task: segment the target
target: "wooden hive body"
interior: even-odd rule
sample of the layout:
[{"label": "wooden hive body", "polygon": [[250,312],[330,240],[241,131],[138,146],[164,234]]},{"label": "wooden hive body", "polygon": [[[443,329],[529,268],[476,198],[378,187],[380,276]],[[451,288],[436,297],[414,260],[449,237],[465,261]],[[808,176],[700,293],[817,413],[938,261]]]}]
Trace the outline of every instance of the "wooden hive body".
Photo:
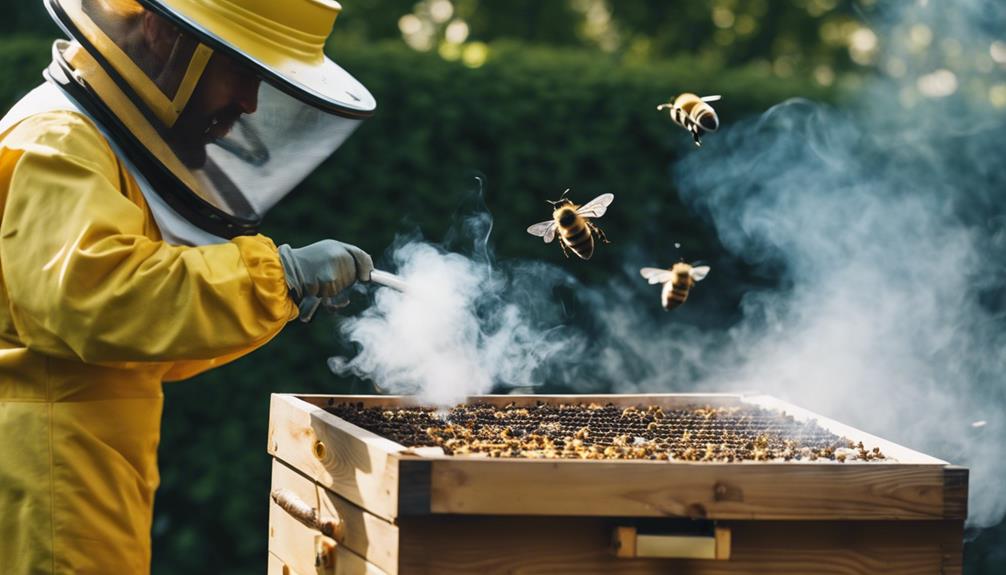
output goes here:
[{"label": "wooden hive body", "polygon": [[[545,402],[660,406],[665,408],[748,405],[783,411],[798,418],[812,420],[834,434],[878,447],[891,459],[881,462],[700,462],[503,459],[442,455],[431,449],[411,449],[367,431],[326,411],[324,407],[346,402],[388,408],[412,405],[410,398],[398,396],[300,396],[276,394],[272,397],[268,449],[273,458],[273,499],[270,503],[269,573],[279,575],[326,573],[422,574],[583,573],[640,575],[673,572],[696,574],[759,573],[960,573],[968,471],[767,396],[716,395],[486,396],[469,399],[498,405]],[[334,537],[322,534],[318,523],[291,515],[289,498],[330,525],[339,524]]]}]

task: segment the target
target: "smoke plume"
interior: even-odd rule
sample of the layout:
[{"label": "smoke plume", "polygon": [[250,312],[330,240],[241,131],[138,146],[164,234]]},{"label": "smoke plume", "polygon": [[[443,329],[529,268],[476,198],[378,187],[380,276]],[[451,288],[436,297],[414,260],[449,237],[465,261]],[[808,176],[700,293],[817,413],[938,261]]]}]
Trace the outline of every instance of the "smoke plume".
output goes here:
[{"label": "smoke plume", "polygon": [[[500,385],[556,385],[585,392],[756,391],[769,393],[921,451],[970,468],[970,523],[979,526],[994,524],[1006,513],[1006,384],[1006,171],[1002,158],[1006,143],[1006,6],[989,0],[966,2],[893,2],[870,13],[858,55],[875,61],[878,73],[857,92],[862,96],[837,108],[802,100],[783,102],[758,118],[730,122],[674,166],[674,181],[684,204],[714,227],[725,250],[748,265],[775,270],[777,284],[746,291],[740,317],[725,329],[707,327],[701,307],[690,302],[671,318],[646,312],[657,305],[657,291],[639,288],[638,267],[659,264],[639,253],[627,257],[626,274],[601,287],[582,286],[555,267],[530,263],[495,268],[487,254],[469,258],[422,243],[402,242],[392,257],[416,292],[403,295],[380,289],[370,310],[343,323],[343,334],[361,348],[356,358],[332,360],[333,369],[367,375],[391,392],[415,393],[441,404]],[[592,317],[572,329],[554,291],[563,285]],[[717,282],[716,266],[705,282]]]},{"label": "smoke plume", "polygon": [[557,268],[531,262],[519,262],[508,268],[493,267],[488,244],[492,221],[484,211],[465,218],[458,235],[474,241],[478,254],[468,257],[416,239],[402,240],[391,252],[392,265],[410,287],[404,294],[390,289],[378,289],[373,304],[359,316],[345,320],[340,327],[344,337],[358,344],[359,353],[351,359],[337,357],[329,360],[329,367],[338,374],[350,373],[372,379],[385,393],[410,394],[434,405],[448,405],[465,400],[465,396],[489,393],[496,386],[535,387],[544,379],[538,369],[557,354],[578,347],[578,335],[561,329],[557,313],[542,296],[550,287],[573,281]]},{"label": "smoke plume", "polygon": [[[1006,324],[1003,307],[1006,199],[1002,194],[1006,180],[1000,152],[1006,143],[1003,104],[994,98],[1004,84],[1003,63],[991,71],[984,62],[997,44],[983,29],[1002,29],[1005,8],[987,3],[934,3],[900,3],[879,36],[889,42],[876,56],[896,74],[882,75],[864,90],[865,98],[840,111],[805,101],[786,101],[757,119],[736,124],[675,168],[676,180],[683,200],[713,223],[725,248],[754,265],[773,265],[782,270],[781,288],[749,292],[743,301],[744,319],[728,332],[729,344],[703,376],[702,387],[754,388],[771,393],[971,469],[971,523],[981,526],[997,522],[1006,511],[1003,412],[1006,408]],[[918,46],[920,37],[936,47],[931,52]]]}]

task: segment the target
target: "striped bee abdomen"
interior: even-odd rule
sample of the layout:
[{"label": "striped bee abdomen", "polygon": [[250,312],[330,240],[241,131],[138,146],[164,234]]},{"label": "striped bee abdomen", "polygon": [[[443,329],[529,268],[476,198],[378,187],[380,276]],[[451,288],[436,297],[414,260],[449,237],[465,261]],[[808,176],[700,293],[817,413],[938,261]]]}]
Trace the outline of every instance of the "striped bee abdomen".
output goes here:
[{"label": "striped bee abdomen", "polygon": [[672,117],[673,121],[683,128],[690,129],[688,115],[684,108],[678,107],[672,108]]},{"label": "striped bee abdomen", "polygon": [[679,306],[686,301],[690,290],[694,282],[691,277],[686,274],[682,275],[679,274],[670,282],[664,284],[662,292],[662,302],[665,309],[670,310]]},{"label": "striped bee abdomen", "polygon": [[[589,259],[592,255],[594,248],[594,238],[585,222],[583,218],[571,212],[573,216],[571,222],[562,214],[559,219],[559,232],[561,241],[578,256],[583,259]],[[564,221],[569,224],[563,224]]]},{"label": "striped bee abdomen", "polygon": [[697,107],[693,114],[693,118],[698,125],[704,130],[708,132],[715,132],[718,128],[718,118],[712,108],[707,104],[703,102],[700,107]]}]

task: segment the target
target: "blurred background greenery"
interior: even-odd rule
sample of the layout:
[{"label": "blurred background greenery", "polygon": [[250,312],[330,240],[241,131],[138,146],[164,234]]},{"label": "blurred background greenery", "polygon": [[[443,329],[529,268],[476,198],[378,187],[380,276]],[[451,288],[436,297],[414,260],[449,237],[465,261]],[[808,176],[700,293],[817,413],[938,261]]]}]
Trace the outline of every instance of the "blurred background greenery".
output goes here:
[{"label": "blurred background greenery", "polygon": [[[379,109],[344,146],[268,218],[264,233],[297,246],[324,237],[344,238],[379,256],[399,233],[418,233],[440,241],[472,190],[472,170],[486,175],[486,201],[498,229],[493,242],[498,259],[535,258],[561,264],[585,282],[599,282],[621,268],[617,250],[601,250],[588,267],[564,260],[558,248],[544,250],[521,230],[548,215],[543,200],[556,197],[569,186],[581,200],[614,190],[625,208],[605,217],[608,235],[624,245],[666,246],[671,241],[683,243],[683,255],[703,257],[740,280],[710,298],[728,315],[738,304],[745,282],[771,281],[723,254],[709,225],[680,206],[668,172],[676,157],[693,150],[690,138],[653,109],[681,91],[728,94],[716,107],[723,123],[754,115],[791,96],[837,102],[854,95],[864,79],[875,73],[878,38],[866,23],[874,2],[837,0],[703,0],[694,2],[578,0],[488,2],[475,0],[347,0],[330,43],[330,54],[368,86],[378,99]],[[292,323],[275,341],[253,355],[193,380],[167,385],[160,459],[162,475],[154,522],[154,573],[251,573],[264,571],[270,466],[265,448],[270,392],[362,393],[372,389],[364,382],[336,378],[327,369],[325,360],[337,351],[334,320],[324,318],[308,326]],[[0,108],[5,109],[40,81],[52,39],[60,34],[38,0],[14,0],[0,26]],[[983,530],[967,548],[967,573],[1002,573],[1006,528]],[[1006,107],[1006,87],[988,92],[994,104]]]}]

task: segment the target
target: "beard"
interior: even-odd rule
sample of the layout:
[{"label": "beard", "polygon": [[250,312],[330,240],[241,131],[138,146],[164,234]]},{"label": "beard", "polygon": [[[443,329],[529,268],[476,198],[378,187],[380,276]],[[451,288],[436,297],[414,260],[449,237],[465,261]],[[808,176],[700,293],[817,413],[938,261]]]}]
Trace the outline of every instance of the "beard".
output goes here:
[{"label": "beard", "polygon": [[169,131],[169,143],[172,149],[185,166],[192,169],[201,169],[207,161],[206,145],[227,136],[243,113],[237,105],[230,105],[207,115],[198,115],[187,110],[183,111],[174,125]]}]

